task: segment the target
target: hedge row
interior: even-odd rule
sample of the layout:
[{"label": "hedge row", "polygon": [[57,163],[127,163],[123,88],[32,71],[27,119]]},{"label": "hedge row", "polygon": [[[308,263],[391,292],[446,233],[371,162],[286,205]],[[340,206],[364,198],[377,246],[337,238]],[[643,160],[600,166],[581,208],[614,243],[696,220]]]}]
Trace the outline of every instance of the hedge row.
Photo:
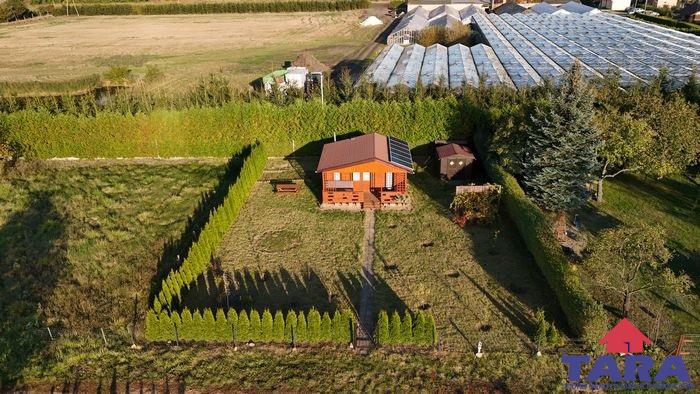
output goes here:
[{"label": "hedge row", "polygon": [[491,179],[502,186],[502,194],[501,199],[514,222],[529,251],[533,256],[549,285],[553,290],[567,318],[568,323],[573,332],[590,343],[598,341],[608,328],[607,318],[600,304],[595,301],[581,282],[580,278],[564,254],[561,246],[555,237],[548,220],[543,211],[528,198],[516,179],[499,165],[487,153],[486,137],[483,132],[477,132],[474,139],[486,170]]},{"label": "hedge row", "polygon": [[680,31],[700,36],[700,25],[695,24],[663,17],[659,17],[643,14],[636,13],[638,14],[634,14],[634,18],[636,18],[651,22],[653,23],[670,27]]},{"label": "hedge row", "polygon": [[378,345],[408,345],[433,346],[437,344],[437,333],[434,318],[432,314],[427,314],[422,311],[418,311],[413,317],[407,309],[402,318],[396,310],[392,313],[390,318],[386,311],[379,312],[377,323],[375,327],[375,340]]},{"label": "hedge row", "polygon": [[461,109],[458,99],[451,97],[443,99],[428,98],[402,102],[358,99],[338,105],[323,105],[317,101],[299,101],[291,105],[281,106],[266,102],[232,102],[218,108],[195,108],[183,110],[156,110],[147,114],[125,115],[109,112],[98,112],[95,116],[52,114],[47,111],[22,111],[0,116],[7,118],[11,132],[10,138],[23,145],[37,158],[66,157],[92,158],[97,157],[126,157],[229,156],[231,152],[257,141],[263,142],[270,155],[285,155],[292,152],[293,142],[296,149],[303,148],[300,154],[319,154],[323,143],[331,139],[336,132],[338,136],[352,132],[378,132],[406,140],[412,145],[420,145],[436,139],[465,138],[464,130],[469,130],[473,122],[469,111]]},{"label": "hedge row", "polygon": [[147,313],[145,331],[146,339],[153,342],[181,341],[232,342],[238,344],[250,342],[273,343],[313,344],[320,343],[332,343],[347,344],[351,342],[354,329],[353,315],[349,310],[337,311],[331,316],[327,311],[322,314],[313,308],[306,314],[302,312],[288,311],[285,318],[282,311],[272,312],[266,309],[261,315],[257,310],[235,312],[232,308],[226,312],[222,309],[218,309],[214,312],[206,308],[202,314],[198,309],[193,312],[186,308],[180,313],[174,311],[170,313],[162,311],[158,314],[152,310]]},{"label": "hedge row", "polygon": [[[108,3],[72,4],[68,9],[68,13],[73,15],[78,14],[83,16],[98,15],[157,15],[180,14],[204,14],[227,13],[251,13],[270,12],[274,13],[289,12],[336,11],[341,11],[368,8],[370,4],[369,0],[301,0],[297,1],[265,2],[232,2],[210,3],[162,3],[158,4],[140,3]],[[38,6],[38,11],[42,14],[50,14],[54,16],[66,16],[66,7],[50,5]]]},{"label": "hedge row", "polygon": [[221,205],[214,209],[196,241],[191,246],[184,261],[180,267],[169,272],[166,278],[162,280],[160,290],[153,301],[153,308],[155,313],[160,313],[163,308],[171,309],[174,300],[180,299],[183,288],[189,288],[191,284],[195,283],[197,277],[204,274],[210,266],[212,254],[219,246],[223,237],[228,229],[233,223],[256,181],[261,177],[266,161],[266,154],[262,146],[258,144],[252,148],[249,155],[244,161],[238,178],[230,187]]}]

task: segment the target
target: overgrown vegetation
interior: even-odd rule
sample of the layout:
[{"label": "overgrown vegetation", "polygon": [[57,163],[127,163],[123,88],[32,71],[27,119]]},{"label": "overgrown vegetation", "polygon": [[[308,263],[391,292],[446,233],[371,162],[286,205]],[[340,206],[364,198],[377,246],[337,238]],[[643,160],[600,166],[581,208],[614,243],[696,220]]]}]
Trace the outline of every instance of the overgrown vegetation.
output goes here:
[{"label": "overgrown vegetation", "polygon": [[488,189],[479,191],[468,191],[456,194],[449,207],[455,212],[455,218],[453,219],[460,227],[464,227],[468,222],[483,223],[488,223],[493,221],[498,215],[501,190],[500,185],[489,185]]},{"label": "overgrown vegetation", "polygon": [[469,46],[473,45],[473,34],[469,25],[459,23],[449,27],[443,26],[430,26],[416,33],[415,42],[420,45],[427,47],[437,43],[445,46],[450,46],[456,44],[463,44]]},{"label": "overgrown vegetation", "polygon": [[428,346],[434,346],[438,343],[438,338],[434,315],[419,310],[414,316],[407,309],[404,313],[402,318],[397,311],[393,311],[390,320],[386,311],[382,310],[379,313],[375,329],[375,342],[379,345],[385,346],[390,345],[405,345]]},{"label": "overgrown vegetation", "polygon": [[23,19],[30,18],[34,15],[26,6],[22,0],[6,0],[0,4],[0,22],[10,22]]}]

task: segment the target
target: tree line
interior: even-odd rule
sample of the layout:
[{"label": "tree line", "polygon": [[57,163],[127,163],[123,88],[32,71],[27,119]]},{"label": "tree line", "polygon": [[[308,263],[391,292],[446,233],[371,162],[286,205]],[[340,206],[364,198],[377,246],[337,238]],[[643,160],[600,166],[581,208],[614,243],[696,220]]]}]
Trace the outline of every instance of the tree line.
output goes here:
[{"label": "tree line", "polygon": [[436,346],[438,339],[434,316],[432,314],[423,312],[422,310],[413,315],[407,310],[404,312],[403,317],[396,311],[392,312],[390,317],[386,311],[382,310],[378,315],[374,336],[376,344],[381,345],[405,345]]},{"label": "tree line", "polygon": [[260,314],[256,309],[239,311],[219,309],[213,311],[207,308],[202,312],[185,308],[180,312],[174,311],[157,313],[153,310],[148,311],[145,324],[145,335],[147,340],[154,342],[196,341],[207,342],[227,342],[237,344],[253,343],[310,344],[328,343],[347,344],[351,342],[355,324],[353,314],[348,310],[321,313],[313,308],[307,312],[289,310],[285,315],[281,310],[273,311],[266,309]]}]

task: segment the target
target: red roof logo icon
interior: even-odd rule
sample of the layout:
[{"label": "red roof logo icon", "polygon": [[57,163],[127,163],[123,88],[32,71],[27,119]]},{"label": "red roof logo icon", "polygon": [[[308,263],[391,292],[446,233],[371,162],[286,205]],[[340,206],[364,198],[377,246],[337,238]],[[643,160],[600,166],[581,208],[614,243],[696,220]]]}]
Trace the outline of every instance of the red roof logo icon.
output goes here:
[{"label": "red roof logo icon", "polygon": [[604,337],[599,340],[599,344],[605,345],[605,353],[624,353],[628,354],[637,353],[642,353],[644,350],[644,345],[651,345],[651,340],[645,335],[625,317],[620,322],[607,333]]}]

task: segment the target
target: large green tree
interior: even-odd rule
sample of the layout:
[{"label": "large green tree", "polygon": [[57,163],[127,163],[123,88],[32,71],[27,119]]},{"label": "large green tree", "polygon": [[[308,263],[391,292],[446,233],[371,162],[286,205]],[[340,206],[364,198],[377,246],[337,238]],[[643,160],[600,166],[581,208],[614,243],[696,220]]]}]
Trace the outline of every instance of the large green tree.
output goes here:
[{"label": "large green tree", "polygon": [[555,212],[562,212],[577,208],[587,200],[587,185],[594,179],[593,175],[598,166],[599,133],[593,121],[593,101],[592,88],[582,77],[579,64],[575,66],[564,76],[558,86],[547,89],[535,105],[530,115],[525,138],[525,149],[519,160],[522,182],[526,190],[533,200],[545,209]]},{"label": "large green tree", "polygon": [[671,254],[665,245],[663,230],[642,224],[632,226],[623,226],[603,231],[601,235],[592,245],[590,253],[586,263],[596,285],[619,296],[621,300],[623,314],[627,317],[634,303],[634,297],[643,292],[665,292],[669,294],[685,294],[692,286],[692,280],[684,273],[676,274],[668,267]]},{"label": "large green tree", "polygon": [[660,177],[682,172],[688,167],[698,162],[700,155],[700,119],[697,106],[688,102],[681,94],[664,92],[663,88],[665,79],[663,75],[647,86],[637,86],[624,91],[617,88],[617,81],[610,81],[597,92],[599,105],[596,112],[595,121],[603,143],[599,151],[600,169],[597,175],[598,183],[596,198],[599,202],[603,200],[603,185],[605,180],[626,172],[636,172],[655,177]]}]

